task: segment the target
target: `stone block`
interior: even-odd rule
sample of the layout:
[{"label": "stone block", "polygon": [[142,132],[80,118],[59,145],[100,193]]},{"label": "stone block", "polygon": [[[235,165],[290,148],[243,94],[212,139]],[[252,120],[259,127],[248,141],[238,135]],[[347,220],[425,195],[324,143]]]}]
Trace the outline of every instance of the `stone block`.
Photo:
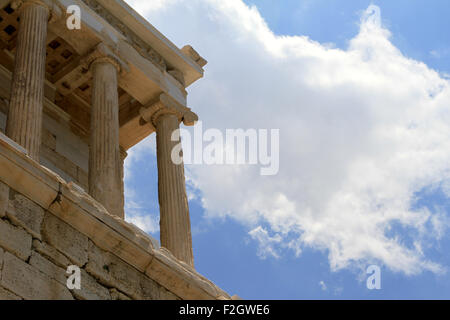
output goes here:
[{"label": "stone block", "polygon": [[[3,266],[4,251],[1,247],[0,249],[0,271],[1,271]],[[0,280],[1,278],[1,273],[0,274]]]},{"label": "stone block", "polygon": [[[170,300],[169,297],[171,297],[170,293],[168,292],[164,292],[162,291],[167,291],[159,285],[153,280],[142,274],[141,273],[140,286],[140,296],[145,300]],[[164,293],[164,295],[161,294]]]},{"label": "stone block", "polygon": [[36,239],[34,239],[32,245],[33,243],[33,250],[37,251],[38,252],[44,257],[51,261],[53,263],[61,267],[66,269],[71,263],[68,258],[61,253],[56,249],[44,242],[42,242]]},{"label": "stone block", "polygon": [[0,132],[5,133],[7,118],[6,114],[2,112],[0,112]]},{"label": "stone block", "polygon": [[43,273],[9,253],[5,253],[4,260],[4,264],[2,272],[1,286],[10,291],[27,300],[72,300],[73,298],[67,288],[55,280],[52,279]]},{"label": "stone block", "polygon": [[95,244],[90,241],[89,244],[89,261],[86,266],[86,270],[95,277],[103,284],[107,286],[116,288],[124,293],[134,299],[159,299],[159,285],[131,266],[112,254],[99,249]]},{"label": "stone block", "polygon": [[86,270],[100,281],[100,283],[104,284],[110,287],[115,287],[135,299],[140,299],[139,288],[140,276],[138,271],[110,253],[102,251],[93,243],[89,240],[89,260],[86,266]]},{"label": "stone block", "polygon": [[42,128],[42,143],[50,149],[54,151],[56,148],[56,136],[49,131],[45,128]]},{"label": "stone block", "polygon": [[56,145],[55,149],[57,153],[66,158],[71,160],[74,164],[82,168],[87,171],[88,170],[89,154],[89,149],[88,145],[84,142],[78,136],[74,134],[64,125],[51,117],[50,117],[45,114],[44,115],[43,127],[56,137]]},{"label": "stone block", "polygon": [[77,180],[79,184],[83,189],[87,191],[88,189],[88,175],[84,170],[79,167],[77,169],[78,174],[77,179]]},{"label": "stone block", "polygon": [[41,239],[41,226],[44,215],[44,210],[38,205],[32,201],[20,194],[15,192],[11,194],[8,208],[7,209],[7,216],[14,224],[23,228],[28,232],[35,238]]},{"label": "stone block", "polygon": [[1,287],[0,288],[0,300],[23,300],[20,297]]},{"label": "stone block", "polygon": [[131,298],[130,298],[121,292],[114,288],[110,290],[111,298],[113,300],[131,300]]},{"label": "stone block", "polygon": [[162,287],[161,286],[159,297],[160,300],[181,300],[181,298],[180,298],[171,292],[166,289]]},{"label": "stone block", "polygon": [[64,286],[66,286],[67,278],[66,270],[54,264],[42,256],[38,253],[33,251],[29,260],[29,264],[48,276],[50,278],[59,282]]},{"label": "stone block", "polygon": [[9,198],[9,187],[5,184],[1,182],[0,183],[0,218],[4,217],[6,213],[6,210],[8,206]]},{"label": "stone block", "polygon": [[88,238],[84,235],[73,228],[69,225],[50,213],[46,213],[42,226],[42,236],[44,241],[57,249],[69,258],[76,265],[81,267],[85,265],[88,259]]},{"label": "stone block", "polygon": [[45,158],[44,157],[40,157],[40,163],[46,170],[50,172],[54,175],[57,175],[59,178],[65,182],[71,181],[75,178],[71,177],[55,165],[49,161]]},{"label": "stone block", "polygon": [[91,276],[84,270],[82,268],[81,273],[81,290],[70,290],[76,299],[83,300],[111,300],[111,296],[110,291],[106,288],[102,286]]},{"label": "stone block", "polygon": [[220,295],[227,296],[227,294],[218,289],[214,284],[199,274],[190,266],[178,260],[165,248],[162,248],[153,252],[154,256],[146,271],[146,275],[150,278],[164,285],[164,287],[182,299],[197,300],[209,300],[218,298]]},{"label": "stone block", "polygon": [[77,166],[74,164],[68,159],[54,151],[45,145],[41,145],[40,155],[43,159],[44,158],[57,167],[65,173],[74,179],[76,179],[77,175]]},{"label": "stone block", "polygon": [[0,220],[0,246],[6,250],[14,254],[18,257],[23,260],[27,260],[31,253],[31,247],[32,239],[31,235],[24,231],[24,230],[14,226],[3,220]]}]

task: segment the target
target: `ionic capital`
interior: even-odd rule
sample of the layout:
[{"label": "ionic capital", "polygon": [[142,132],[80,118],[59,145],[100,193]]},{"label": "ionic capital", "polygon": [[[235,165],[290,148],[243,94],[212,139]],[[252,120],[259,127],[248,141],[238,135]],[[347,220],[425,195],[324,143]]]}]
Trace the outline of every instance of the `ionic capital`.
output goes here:
[{"label": "ionic capital", "polygon": [[88,69],[91,69],[94,64],[99,63],[106,62],[112,64],[117,70],[118,74],[124,74],[128,72],[129,68],[127,64],[104,43],[99,43],[96,47],[87,57],[85,61],[87,65]]},{"label": "ionic capital", "polygon": [[121,146],[119,146],[120,156],[121,161],[123,161],[127,158],[128,154],[126,150]]},{"label": "ionic capital", "polygon": [[53,23],[59,19],[63,16],[62,12],[63,12],[61,8],[58,6],[54,0],[13,0],[11,3],[11,7],[15,10],[21,10],[27,6],[30,5],[35,5],[43,7],[47,9],[49,13],[49,23]]},{"label": "ionic capital", "polygon": [[161,116],[167,114],[172,114],[177,116],[180,122],[182,122],[187,126],[193,126],[198,119],[198,115],[191,111],[191,109],[181,104],[166,94],[164,93],[159,96],[159,100],[151,104],[147,107],[142,107],[139,112],[143,120],[151,125],[156,128],[157,119]]}]

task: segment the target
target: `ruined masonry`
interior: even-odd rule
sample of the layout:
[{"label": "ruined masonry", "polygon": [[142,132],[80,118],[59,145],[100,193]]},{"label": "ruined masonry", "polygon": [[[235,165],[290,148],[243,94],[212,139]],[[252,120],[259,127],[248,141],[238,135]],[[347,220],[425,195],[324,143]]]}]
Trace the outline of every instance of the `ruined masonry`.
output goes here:
[{"label": "ruined masonry", "polygon": [[[171,140],[172,132],[182,124],[190,126],[197,120],[197,115],[187,107],[187,87],[202,77],[206,62],[190,45],[179,49],[125,3],[121,0],[0,0],[0,299],[233,299],[229,295],[197,272],[194,267],[189,211],[185,186],[184,166],[172,163],[170,153],[175,142]],[[125,220],[124,203],[123,166],[128,150],[152,133],[156,133],[161,235],[161,244]],[[81,290],[67,288],[67,266],[78,266],[81,271]],[[66,24],[71,15],[67,8],[76,4],[81,10],[81,29],[70,30]]]}]

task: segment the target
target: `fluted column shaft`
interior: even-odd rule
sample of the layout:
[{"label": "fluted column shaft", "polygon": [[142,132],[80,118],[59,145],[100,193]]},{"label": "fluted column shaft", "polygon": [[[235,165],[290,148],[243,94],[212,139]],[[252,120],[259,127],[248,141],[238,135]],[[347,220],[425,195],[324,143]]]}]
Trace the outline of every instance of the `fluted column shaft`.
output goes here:
[{"label": "fluted column shaft", "polygon": [[46,48],[47,27],[49,16],[49,8],[37,1],[29,1],[22,5],[20,9],[20,24],[18,33],[17,44],[15,59],[15,66],[13,74],[10,104],[6,132],[9,137],[28,150],[29,156],[35,160],[39,160],[39,152],[41,141],[42,113],[43,107],[45,72]]},{"label": "fluted column shaft", "polygon": [[184,167],[183,163],[177,165],[172,160],[171,156],[173,148],[181,142],[172,140],[172,133],[179,128],[179,120],[177,116],[172,114],[163,114],[157,118],[155,122],[156,128],[158,176],[158,184],[160,211],[160,229],[161,245],[171,251],[174,256],[192,266],[194,265],[193,260],[192,240],[188,202],[186,193]]},{"label": "fluted column shaft", "polygon": [[128,155],[126,151],[121,147],[120,148],[120,161],[119,165],[120,175],[120,187],[121,185],[120,193],[120,204],[121,208],[124,208],[125,204],[124,191],[124,166],[125,160]]},{"label": "fluted column shaft", "polygon": [[93,82],[90,141],[89,176],[89,191],[92,197],[101,203],[110,213],[119,217],[124,218],[123,197],[121,182],[121,161],[119,145],[119,110],[118,87],[118,71],[116,66],[106,60],[100,59],[92,63]]}]

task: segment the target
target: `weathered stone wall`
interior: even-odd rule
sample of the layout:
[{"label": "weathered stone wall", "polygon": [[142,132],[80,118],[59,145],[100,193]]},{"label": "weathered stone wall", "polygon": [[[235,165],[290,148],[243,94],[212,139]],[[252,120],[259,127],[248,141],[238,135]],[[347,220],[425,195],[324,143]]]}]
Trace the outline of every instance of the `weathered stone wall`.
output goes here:
[{"label": "weathered stone wall", "polygon": [[[1,90],[0,93],[0,132],[5,133],[6,128],[7,112],[8,111],[7,100],[2,97]],[[1,81],[0,84],[1,86]]]},{"label": "weathered stone wall", "polygon": [[[87,142],[72,132],[70,125],[70,116],[64,113],[64,111],[57,109],[60,114],[64,114],[65,119],[49,111],[49,105],[53,103],[54,99],[54,90],[47,83],[45,93],[46,100],[43,117],[42,130],[42,143],[40,153],[40,163],[55,172],[68,182],[73,181],[88,191],[88,176],[89,148]],[[8,110],[8,104],[10,92],[11,73],[0,65],[0,132],[5,133]]]},{"label": "weathered stone wall", "polygon": [[88,174],[89,152],[88,144],[71,132],[68,125],[57,121],[44,113],[43,119],[42,140],[40,155],[40,163],[55,172],[68,182],[73,181],[88,191]]},{"label": "weathered stone wall", "polygon": [[[104,251],[97,246],[89,238],[21,194],[15,191],[4,184],[0,182],[0,299],[80,299],[84,300],[139,299],[180,299],[176,296],[147,276],[112,254]],[[81,290],[69,290],[66,285],[68,275],[66,271],[69,265],[75,265],[81,268]]]},{"label": "weathered stone wall", "polygon": [[[199,273],[191,266],[177,259],[166,248],[160,248],[154,239],[135,226],[108,213],[105,208],[74,183],[68,183],[54,172],[42,166],[27,156],[26,151],[0,132],[0,299],[204,299],[230,299],[229,295]],[[81,290],[69,290],[66,285],[66,271],[68,266],[78,266],[81,271]]]},{"label": "weathered stone wall", "polygon": [[6,120],[7,118],[5,114],[0,110],[0,132],[5,133],[6,124]]}]

